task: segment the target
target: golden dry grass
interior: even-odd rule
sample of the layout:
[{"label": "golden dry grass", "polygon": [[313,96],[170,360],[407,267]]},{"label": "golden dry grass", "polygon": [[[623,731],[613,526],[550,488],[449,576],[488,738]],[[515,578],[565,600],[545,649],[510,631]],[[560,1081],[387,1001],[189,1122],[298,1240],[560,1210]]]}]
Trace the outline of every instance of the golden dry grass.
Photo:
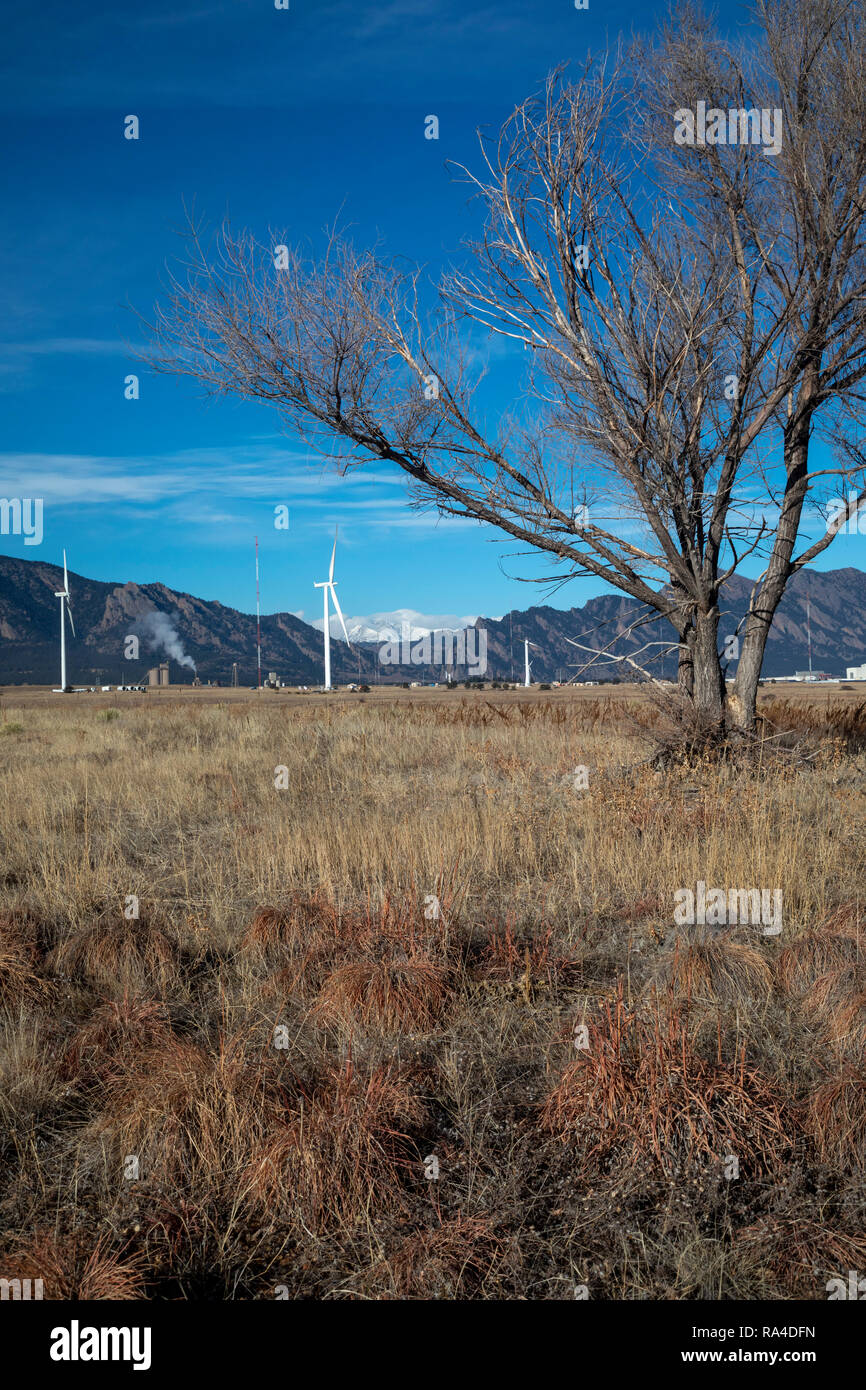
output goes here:
[{"label": "golden dry grass", "polygon": [[[96,1297],[267,1297],[452,1298],[569,1297],[576,1280],[598,1297],[818,1297],[840,1261],[862,1262],[866,997],[862,879],[866,760],[856,746],[859,714],[795,701],[771,711],[812,738],[812,760],[651,769],[651,717],[633,692],[491,692],[321,698],[119,699],[117,720],[99,719],[103,699],[5,701],[2,759],[0,950],[0,1274],[49,1278],[59,1298],[85,1287]],[[697,883],[784,890],[784,932],[674,926],[674,892]],[[589,768],[589,789],[575,788],[575,767]],[[575,1051],[575,1026],[587,1028],[589,1048]],[[786,1233],[797,1220],[804,1235],[786,1251]],[[729,1155],[739,1159],[739,1177],[724,1176]]]}]

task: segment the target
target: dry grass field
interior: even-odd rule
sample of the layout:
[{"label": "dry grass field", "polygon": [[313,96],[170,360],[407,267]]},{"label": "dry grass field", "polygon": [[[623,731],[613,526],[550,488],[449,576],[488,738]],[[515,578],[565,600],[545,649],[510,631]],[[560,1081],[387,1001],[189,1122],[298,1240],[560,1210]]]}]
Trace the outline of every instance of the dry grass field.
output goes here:
[{"label": "dry grass field", "polygon": [[[863,886],[866,720],[856,693],[770,695],[767,756],[758,766],[653,764],[655,710],[633,692],[578,692],[382,692],[328,697],[225,692],[66,697],[5,692],[0,710],[0,1276],[43,1278],[46,1298],[575,1299],[827,1298],[826,1281],[866,1267],[866,929]],[[784,928],[675,926],[674,893],[697,883],[784,890]]]}]

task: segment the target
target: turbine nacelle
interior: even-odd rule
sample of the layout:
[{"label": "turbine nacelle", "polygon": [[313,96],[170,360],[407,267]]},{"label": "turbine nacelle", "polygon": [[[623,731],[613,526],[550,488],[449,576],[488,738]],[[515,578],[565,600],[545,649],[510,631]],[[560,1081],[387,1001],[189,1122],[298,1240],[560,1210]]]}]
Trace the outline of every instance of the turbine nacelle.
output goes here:
[{"label": "turbine nacelle", "polygon": [[335,559],[337,539],[337,531],[335,528],[335,538],[329,568],[329,578],[325,581],[314,582],[314,587],[323,589],[324,619],[324,658],[325,672],[324,689],[331,690],[330,631],[329,593],[333,602],[334,608],[343,630],[347,644],[351,647],[351,642],[341,608],[336,595],[336,582],[334,578]]}]

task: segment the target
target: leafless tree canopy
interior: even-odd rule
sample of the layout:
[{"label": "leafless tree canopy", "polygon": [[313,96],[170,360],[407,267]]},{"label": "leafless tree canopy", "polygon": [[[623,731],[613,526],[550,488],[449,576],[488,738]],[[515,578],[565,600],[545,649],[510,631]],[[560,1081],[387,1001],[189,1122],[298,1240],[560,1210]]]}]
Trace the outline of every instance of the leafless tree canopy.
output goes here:
[{"label": "leafless tree canopy", "polygon": [[[866,209],[866,23],[859,0],[759,0],[748,46],[725,41],[693,7],[685,7],[655,40],[588,64],[575,79],[560,71],[514,112],[495,140],[482,139],[478,168],[454,170],[477,194],[482,231],[433,293],[420,269],[357,250],[333,233],[321,257],[307,257],[276,232],[263,241],[225,225],[213,242],[192,226],[186,264],[174,274],[152,330],[154,368],[192,376],[210,390],[271,403],[284,423],[351,468],[372,457],[396,464],[411,478],[413,501],[482,522],[548,555],[559,579],[592,574],[667,618],[676,633],[682,690],[711,724],[751,728],[767,631],[790,575],[816,557],[845,523],[854,503],[813,543],[797,549],[806,501],[839,494],[840,480],[866,498],[860,430],[866,360],[863,216]],[[527,406],[489,425],[480,404],[478,355],[468,347],[479,326],[523,350]],[[733,690],[727,694],[717,646],[723,586],[749,556],[761,560]],[[731,114],[733,142],[682,144],[673,139],[678,113],[699,108]],[[763,111],[780,120],[777,153],[754,141]],[[814,462],[814,438],[828,440],[836,457],[829,468]]]}]

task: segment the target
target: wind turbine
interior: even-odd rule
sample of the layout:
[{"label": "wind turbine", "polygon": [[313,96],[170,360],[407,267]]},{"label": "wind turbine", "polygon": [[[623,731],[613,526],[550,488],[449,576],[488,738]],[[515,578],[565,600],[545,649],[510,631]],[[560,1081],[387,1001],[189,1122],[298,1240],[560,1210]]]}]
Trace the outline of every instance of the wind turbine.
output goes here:
[{"label": "wind turbine", "polygon": [[64,586],[62,591],[56,592],[54,596],[60,599],[60,622],[61,678],[60,693],[65,692],[67,688],[66,667],[65,621],[64,606],[67,614],[73,638],[75,634],[74,625],[71,612],[66,559],[66,553],[64,549],[63,554]]},{"label": "wind turbine", "polygon": [[531,685],[530,676],[530,666],[529,649],[531,644],[528,639],[524,639],[525,655],[525,664],[524,687],[527,688]]},{"label": "wind turbine", "polygon": [[314,587],[323,587],[324,613],[324,690],[331,690],[330,634],[329,627],[329,604],[328,595],[330,590],[335,610],[340,620],[347,643],[351,646],[351,642],[335,591],[334,570],[338,528],[335,528],[335,537],[330,564],[328,581],[314,582]]}]

